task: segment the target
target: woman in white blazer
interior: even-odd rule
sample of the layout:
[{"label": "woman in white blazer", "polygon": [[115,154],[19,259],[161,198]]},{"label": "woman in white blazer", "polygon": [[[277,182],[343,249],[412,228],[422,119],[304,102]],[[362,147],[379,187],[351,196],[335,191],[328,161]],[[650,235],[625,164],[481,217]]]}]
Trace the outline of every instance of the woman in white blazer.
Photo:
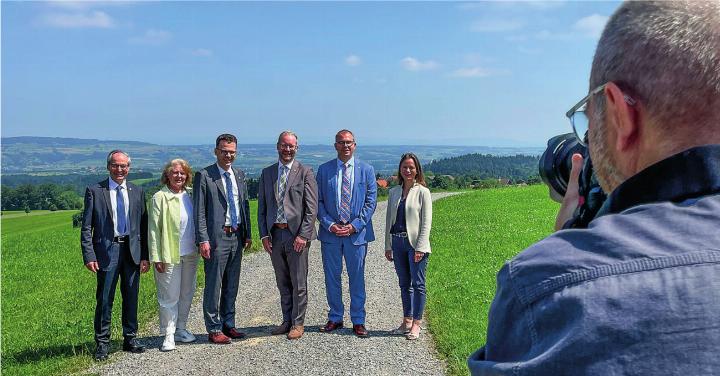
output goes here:
[{"label": "woman in white blazer", "polygon": [[386,214],[385,243],[385,255],[388,261],[393,261],[398,276],[403,310],[403,320],[400,326],[392,331],[393,334],[404,334],[408,340],[416,340],[420,335],[423,313],[426,301],[425,277],[428,260],[431,250],[429,240],[432,218],[432,201],[430,192],[426,185],[420,163],[417,156],[412,153],[405,153],[400,160],[398,174],[401,184],[390,189]]}]

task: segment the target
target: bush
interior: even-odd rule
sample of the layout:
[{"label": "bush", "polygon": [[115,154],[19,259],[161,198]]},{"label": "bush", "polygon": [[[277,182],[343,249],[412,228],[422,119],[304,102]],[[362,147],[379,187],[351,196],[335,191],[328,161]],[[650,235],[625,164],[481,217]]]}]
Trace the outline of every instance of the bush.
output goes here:
[{"label": "bush", "polygon": [[81,226],[82,222],[83,213],[82,212],[78,212],[72,215],[72,222],[73,228],[77,228]]}]

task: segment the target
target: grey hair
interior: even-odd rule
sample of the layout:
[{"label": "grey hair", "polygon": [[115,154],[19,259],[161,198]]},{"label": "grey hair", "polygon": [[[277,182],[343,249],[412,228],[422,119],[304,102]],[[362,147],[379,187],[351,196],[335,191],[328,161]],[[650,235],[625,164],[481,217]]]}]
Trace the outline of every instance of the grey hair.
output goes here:
[{"label": "grey hair", "polygon": [[279,145],[281,141],[282,137],[289,135],[289,136],[293,136],[296,140],[299,145],[299,139],[297,135],[293,132],[289,130],[284,130],[286,131],[281,132],[278,138],[277,144]]},{"label": "grey hair", "polygon": [[128,160],[128,165],[132,164],[131,163],[131,160],[129,155],[125,152],[124,151],[119,149],[114,149],[116,150],[112,150],[107,156],[106,164],[109,166],[111,162],[113,155],[118,153],[124,155]]},{"label": "grey hair", "polygon": [[[718,123],[720,103],[720,1],[626,1],[610,18],[598,43],[592,66],[590,81],[590,90],[609,81],[616,83],[622,90],[635,99],[639,100],[662,132],[684,124],[699,129]],[[596,95],[592,107],[601,117],[605,107],[604,95]]]}]

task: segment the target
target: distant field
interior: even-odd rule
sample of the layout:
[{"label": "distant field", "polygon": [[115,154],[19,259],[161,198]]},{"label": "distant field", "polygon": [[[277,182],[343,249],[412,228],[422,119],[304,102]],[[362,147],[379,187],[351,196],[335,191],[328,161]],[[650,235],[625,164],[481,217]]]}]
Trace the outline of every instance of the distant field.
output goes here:
[{"label": "distant field", "polygon": [[428,304],[427,315],[438,350],[448,361],[450,375],[466,375],[468,371],[466,364],[467,357],[484,344],[487,327],[488,310],[495,292],[495,277],[503,263],[531,244],[551,233],[559,205],[549,199],[545,185],[527,186],[475,191],[441,200],[434,204],[433,225],[431,232],[432,254],[428,269]]},{"label": "distant field", "polygon": [[29,213],[25,213],[24,211],[2,211],[2,218],[9,218],[22,217],[31,216],[44,215],[52,213],[59,213],[68,212],[73,213],[78,211],[74,210],[67,210],[63,211],[63,210],[58,211],[42,210],[33,210]]},{"label": "distant field", "polygon": [[[94,350],[93,329],[95,277],[83,267],[79,241],[79,229],[73,229],[71,217],[75,211],[65,211],[32,216],[3,214],[1,221],[2,227],[2,375],[57,375],[84,369],[92,362],[91,354]],[[141,330],[154,332],[157,305],[152,271],[141,276],[139,304],[139,318]],[[112,327],[113,351],[119,350],[122,338],[120,320],[120,292],[117,291]],[[257,208],[257,201],[251,201],[251,219],[253,223],[253,249],[257,250],[260,246],[255,227]],[[203,268],[199,266],[198,285],[203,286]]]}]

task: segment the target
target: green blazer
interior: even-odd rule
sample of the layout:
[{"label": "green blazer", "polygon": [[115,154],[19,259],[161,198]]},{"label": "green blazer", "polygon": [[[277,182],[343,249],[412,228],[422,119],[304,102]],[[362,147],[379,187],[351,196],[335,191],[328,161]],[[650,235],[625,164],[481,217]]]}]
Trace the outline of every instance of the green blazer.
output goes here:
[{"label": "green blazer", "polygon": [[[174,264],[180,263],[180,216],[182,200],[166,186],[153,195],[149,212],[149,254],[151,262],[160,262]],[[192,216],[187,219],[192,222]]]}]

